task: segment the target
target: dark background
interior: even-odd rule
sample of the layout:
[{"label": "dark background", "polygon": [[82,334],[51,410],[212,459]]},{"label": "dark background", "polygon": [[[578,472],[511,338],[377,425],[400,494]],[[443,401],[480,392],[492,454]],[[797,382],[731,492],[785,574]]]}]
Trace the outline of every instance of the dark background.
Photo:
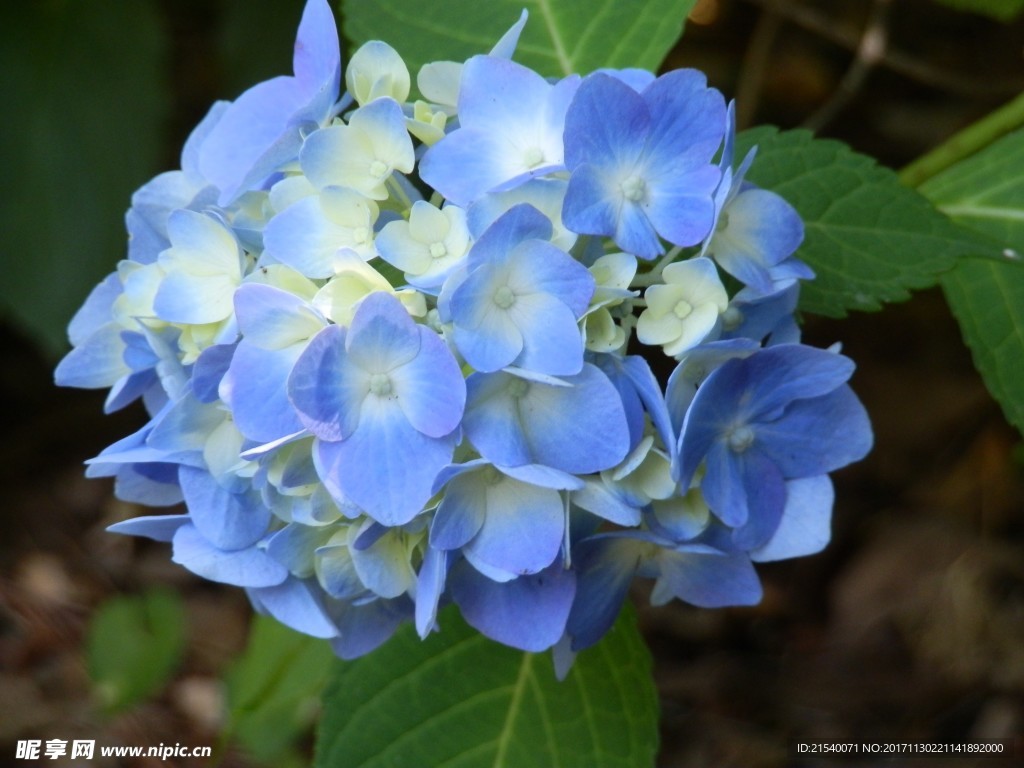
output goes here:
[{"label": "dark background", "polygon": [[[853,382],[876,426],[876,448],[866,460],[837,474],[833,542],[824,554],[761,567],[766,599],[757,608],[708,611],[677,605],[639,611],[653,655],[663,717],[660,766],[765,768],[793,764],[786,750],[796,739],[879,740],[946,740],[1018,737],[1024,734],[1024,457],[1020,439],[984,388],[938,288],[876,314],[833,320],[805,317],[806,340],[821,347],[838,341],[859,366]],[[105,534],[105,525],[141,512],[113,498],[108,481],[84,479],[82,461],[144,423],[140,410],[102,416],[103,393],[59,390],[52,385],[54,358],[8,314],[0,328],[0,486],[6,495],[0,517],[0,765],[13,761],[15,739],[92,738],[103,744],[216,744],[225,667],[244,645],[251,612],[241,591],[203,582],[169,562],[169,546]],[[728,97],[737,97],[742,125],[809,126],[897,169],[1023,90],[1024,25],[951,10],[931,0],[893,1],[723,0],[700,3],[667,67],[699,66]],[[83,653],[83,640],[94,609],[112,596],[138,593],[153,585],[169,586],[184,596],[188,647],[173,679],[148,700],[112,718],[100,714]],[[164,0],[156,4],[167,45],[163,65],[167,88],[160,164],[134,181],[177,166],[181,143],[214,99],[234,97],[247,84],[234,58],[252,56],[256,46],[232,45],[225,29],[238,5],[230,1]],[[250,3],[259,16],[280,19],[280,44],[259,48],[258,77],[289,71],[290,41],[302,2]],[[867,28],[887,41],[877,58],[860,57]],[[226,767],[253,764],[235,749],[222,761]],[[934,759],[898,765],[942,766],[948,762]],[[132,138],[121,136],[117,146],[130,152]],[[0,260],[24,257],[5,250]]]}]

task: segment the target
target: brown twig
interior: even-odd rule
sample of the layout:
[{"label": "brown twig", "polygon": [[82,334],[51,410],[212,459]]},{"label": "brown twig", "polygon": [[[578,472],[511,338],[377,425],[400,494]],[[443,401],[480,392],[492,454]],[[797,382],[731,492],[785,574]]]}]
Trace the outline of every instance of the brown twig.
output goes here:
[{"label": "brown twig", "polygon": [[[889,46],[884,52],[877,65],[925,85],[961,95],[974,96],[1011,95],[1024,90],[1024,80],[1017,78],[976,78],[936,67]],[[777,14],[787,21],[839,46],[855,51],[861,46],[862,34],[852,29],[838,26],[834,19],[800,3],[783,0],[744,0],[746,2]]]}]

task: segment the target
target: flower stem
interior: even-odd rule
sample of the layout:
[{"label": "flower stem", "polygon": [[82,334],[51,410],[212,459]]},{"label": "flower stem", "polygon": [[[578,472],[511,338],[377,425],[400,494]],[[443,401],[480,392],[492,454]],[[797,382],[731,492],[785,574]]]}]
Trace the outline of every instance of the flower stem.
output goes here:
[{"label": "flower stem", "polygon": [[933,150],[908,165],[899,172],[899,178],[905,185],[916,188],[925,181],[958,162],[976,153],[1011,131],[1024,126],[1024,93],[1000,108],[964,129]]},{"label": "flower stem", "polygon": [[676,259],[682,250],[682,246],[675,246],[665,254],[659,262],[650,270],[635,277],[630,285],[633,287],[645,287],[653,284],[660,280],[662,272],[665,267]]}]

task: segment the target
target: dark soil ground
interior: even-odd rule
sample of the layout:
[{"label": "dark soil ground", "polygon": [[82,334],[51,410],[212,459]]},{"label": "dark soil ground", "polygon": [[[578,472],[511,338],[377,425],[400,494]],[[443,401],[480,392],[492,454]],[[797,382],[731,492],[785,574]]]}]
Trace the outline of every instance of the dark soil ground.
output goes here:
[{"label": "dark soil ground", "polygon": [[[1024,450],[975,371],[940,291],[936,288],[876,314],[837,320],[807,319],[806,338],[820,347],[839,341],[859,366],[853,382],[876,426],[876,448],[866,460],[837,474],[833,543],[819,556],[761,567],[766,595],[762,605],[748,609],[705,611],[678,605],[639,611],[653,655],[663,717],[660,765],[676,768],[771,768],[796,764],[789,749],[799,739],[939,741],[1024,737]],[[105,534],[104,526],[140,512],[113,498],[108,482],[84,479],[82,461],[142,423],[139,411],[102,416],[102,394],[54,389],[51,363],[9,326],[0,333],[0,430],[0,485],[7,493],[0,521],[0,764],[28,765],[13,759],[18,738],[89,738],[105,744],[215,744],[222,716],[224,668],[244,645],[251,612],[242,591],[202,582],[170,563],[168,546]],[[978,16],[958,14],[928,0],[901,2],[726,0],[700,3],[703,24],[693,24],[670,64],[701,66],[715,85],[741,100],[744,124],[814,125],[822,135],[842,139],[896,169],[1019,92],[1024,84],[1024,25],[1003,26]],[[157,584],[181,593],[187,612],[187,650],[172,681],[142,704],[114,717],[102,716],[86,667],[82,641],[93,610],[110,596],[137,593]],[[885,52],[868,66],[856,56],[866,26],[886,30]],[[1019,743],[1020,761],[904,759],[900,766],[1024,765],[1024,743]],[[862,760],[819,763],[869,767],[889,763]],[[179,84],[179,100],[209,99]],[[252,765],[234,750],[220,764]],[[175,17],[183,41],[189,34],[188,20]],[[99,757],[80,765],[104,766]]]}]

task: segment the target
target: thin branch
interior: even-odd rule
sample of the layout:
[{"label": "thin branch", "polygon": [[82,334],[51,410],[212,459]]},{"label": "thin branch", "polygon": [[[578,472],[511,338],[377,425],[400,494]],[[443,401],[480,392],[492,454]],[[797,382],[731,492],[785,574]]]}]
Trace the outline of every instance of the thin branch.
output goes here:
[{"label": "thin branch", "polygon": [[[1024,81],[1020,78],[975,78],[963,75],[958,72],[938,68],[890,47],[885,52],[878,65],[918,82],[932,87],[967,96],[1013,94],[1024,90]],[[751,4],[778,14],[787,21],[839,46],[855,51],[860,45],[862,35],[850,29],[837,26],[835,20],[813,9],[799,3],[782,0],[744,0]]]},{"label": "thin branch", "polygon": [[888,12],[891,0],[874,0],[871,11],[856,51],[856,55],[830,99],[821,105],[818,110],[804,121],[804,127],[816,132],[825,126],[851,102],[865,82],[869,73],[884,57],[888,43]]},{"label": "thin branch", "polygon": [[1024,93],[1000,108],[964,129],[925,155],[921,157],[900,171],[899,176],[904,184],[916,188],[925,181],[959,161],[974,154],[1008,133],[1024,127]]},{"label": "thin branch", "polygon": [[737,128],[742,129],[751,125],[756,114],[764,82],[764,76],[768,69],[772,49],[783,19],[772,2],[763,7],[761,15],[753,32],[742,63],[740,79],[736,91],[736,116]]}]

